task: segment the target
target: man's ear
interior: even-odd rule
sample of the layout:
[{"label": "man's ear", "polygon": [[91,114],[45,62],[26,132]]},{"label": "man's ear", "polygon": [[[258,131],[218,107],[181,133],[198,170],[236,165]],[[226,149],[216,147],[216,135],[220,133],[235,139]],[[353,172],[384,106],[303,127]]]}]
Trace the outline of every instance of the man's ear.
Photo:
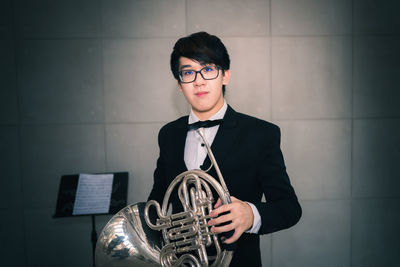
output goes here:
[{"label": "man's ear", "polygon": [[223,85],[227,85],[229,83],[231,74],[230,71],[231,70],[224,70],[223,79],[222,81]]}]

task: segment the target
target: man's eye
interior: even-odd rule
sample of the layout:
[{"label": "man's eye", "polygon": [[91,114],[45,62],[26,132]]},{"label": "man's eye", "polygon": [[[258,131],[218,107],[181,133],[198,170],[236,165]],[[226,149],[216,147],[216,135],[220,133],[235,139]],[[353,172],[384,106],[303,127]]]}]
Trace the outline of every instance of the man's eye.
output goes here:
[{"label": "man's eye", "polygon": [[193,71],[191,70],[187,70],[189,71],[183,71],[183,75],[188,76],[189,75],[193,75]]},{"label": "man's eye", "polygon": [[204,70],[206,72],[210,72],[214,70],[214,68],[212,67],[205,67]]}]

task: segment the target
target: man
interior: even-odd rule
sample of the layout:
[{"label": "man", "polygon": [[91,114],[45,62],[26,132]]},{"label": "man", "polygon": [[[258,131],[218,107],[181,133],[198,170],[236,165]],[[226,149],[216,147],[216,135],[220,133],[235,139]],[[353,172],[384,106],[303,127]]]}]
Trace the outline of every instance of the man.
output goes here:
[{"label": "man", "polygon": [[[205,128],[205,135],[211,147],[231,195],[232,204],[222,205],[219,199],[215,205],[215,209],[209,214],[214,218],[209,221],[212,232],[219,233],[231,232],[224,240],[225,245],[235,243],[234,255],[230,266],[261,266],[259,235],[270,233],[290,227],[298,222],[301,216],[301,208],[289,180],[280,148],[280,131],[278,127],[265,121],[236,112],[226,102],[224,98],[225,87],[230,81],[230,59],[225,47],[219,38],[204,32],[199,32],[178,40],[171,55],[171,70],[178,83],[179,89],[191,106],[191,114],[164,125],[159,133],[160,154],[154,176],[154,185],[149,197],[162,203],[167,187],[176,176],[189,169],[206,169],[210,164],[204,144],[196,131],[188,129],[188,125],[200,121],[224,119],[222,124]],[[180,202],[176,193],[171,195],[173,205],[179,205]],[[212,169],[209,174],[217,179],[216,171]],[[260,202],[264,194],[267,202]]]}]

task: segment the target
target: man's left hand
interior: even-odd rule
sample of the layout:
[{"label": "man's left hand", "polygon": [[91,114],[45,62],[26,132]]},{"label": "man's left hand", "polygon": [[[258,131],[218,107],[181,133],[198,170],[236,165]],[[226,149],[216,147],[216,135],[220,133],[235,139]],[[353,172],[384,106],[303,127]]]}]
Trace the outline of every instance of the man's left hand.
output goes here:
[{"label": "man's left hand", "polygon": [[[227,232],[233,230],[234,230],[234,234],[229,238],[224,241],[227,245],[238,240],[242,233],[251,228],[253,224],[254,216],[251,208],[249,204],[236,198],[231,196],[232,203],[224,205],[220,205],[223,204],[219,198],[217,202],[214,206],[215,209],[209,214],[212,217],[216,217],[220,214],[226,212],[230,212],[217,218],[212,219],[208,223],[209,226],[213,226],[210,230],[215,233]],[[221,226],[215,226],[216,225],[231,221],[231,223]]]}]

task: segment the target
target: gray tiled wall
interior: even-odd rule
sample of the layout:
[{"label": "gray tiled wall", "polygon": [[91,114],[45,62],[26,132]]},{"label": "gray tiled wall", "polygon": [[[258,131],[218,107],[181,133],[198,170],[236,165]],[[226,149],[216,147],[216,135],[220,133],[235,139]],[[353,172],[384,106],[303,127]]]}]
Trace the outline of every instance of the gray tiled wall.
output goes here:
[{"label": "gray tiled wall", "polygon": [[324,200],[320,199],[315,201],[301,201],[303,212],[302,222],[294,228],[273,234],[273,266],[333,266],[350,266],[350,243],[351,237],[350,228],[351,215],[350,208],[350,201],[341,199],[331,200]]},{"label": "gray tiled wall", "polygon": [[97,40],[71,40],[24,40],[19,43],[17,59],[18,71],[18,79],[17,83],[19,98],[20,122],[25,123],[102,123],[104,119],[104,113],[102,79],[101,42]]},{"label": "gray tiled wall", "polygon": [[270,43],[268,37],[250,37],[246,38],[234,37],[225,37],[224,42],[229,52],[231,60],[231,78],[229,88],[226,92],[226,100],[236,109],[244,113],[258,117],[267,120],[271,120],[271,107],[270,60]]},{"label": "gray tiled wall", "polygon": [[346,118],[350,117],[352,74],[351,38],[346,36],[334,37],[302,37],[272,37],[272,105],[273,118],[281,119],[324,118]]},{"label": "gray tiled wall", "polygon": [[[400,266],[399,172],[400,152],[400,79],[400,3],[396,0],[225,0],[215,1],[169,0],[117,0],[53,1],[1,0],[0,8],[0,226],[2,266],[87,266],[91,265],[90,217],[53,219],[60,175],[83,172],[129,171],[128,202],[145,201],[152,184],[152,175],[158,154],[157,134],[163,124],[187,113],[189,109],[169,70],[169,56],[176,39],[192,32],[203,30],[220,36],[230,52],[232,77],[226,93],[227,101],[237,110],[279,124],[282,134],[282,146],[289,175],[300,199],[304,212],[302,220],[293,228],[262,237],[261,248],[264,267],[298,266]],[[98,233],[111,216],[97,216]]]},{"label": "gray tiled wall", "polygon": [[298,36],[306,36],[315,35],[319,36],[330,35],[348,35],[352,33],[352,0],[338,0],[334,1],[330,0],[271,0],[272,31],[272,35]]}]

